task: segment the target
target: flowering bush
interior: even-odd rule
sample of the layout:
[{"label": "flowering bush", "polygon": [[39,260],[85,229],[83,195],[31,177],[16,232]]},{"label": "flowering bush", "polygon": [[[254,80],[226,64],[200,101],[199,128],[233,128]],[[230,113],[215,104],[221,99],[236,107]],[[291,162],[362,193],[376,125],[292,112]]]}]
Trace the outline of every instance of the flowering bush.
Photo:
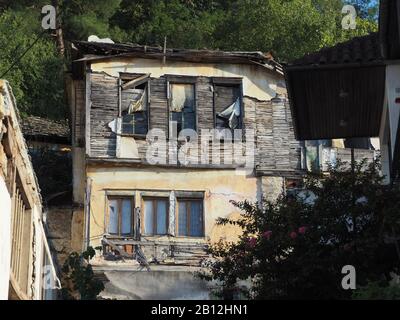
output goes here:
[{"label": "flowering bush", "polygon": [[355,266],[357,286],[365,286],[368,282],[388,278],[391,271],[398,272],[399,256],[396,250],[399,229],[400,205],[400,193],[396,187],[383,185],[378,161],[366,167],[365,161],[356,164],[354,170],[346,169],[342,162],[330,168],[328,175],[310,175],[305,178],[305,190],[295,195],[282,195],[274,202],[264,200],[260,203],[240,202],[231,202],[242,211],[240,220],[219,219],[218,224],[232,224],[243,228],[243,233],[237,243],[220,242],[210,246],[209,251],[212,257],[205,265],[209,268],[200,276],[208,280],[217,280],[221,285],[221,292],[231,292],[240,280],[249,281],[250,287],[245,292],[250,298],[263,299],[347,299],[352,297],[352,290],[344,290],[341,285],[344,276],[341,272],[344,265],[351,265]]}]

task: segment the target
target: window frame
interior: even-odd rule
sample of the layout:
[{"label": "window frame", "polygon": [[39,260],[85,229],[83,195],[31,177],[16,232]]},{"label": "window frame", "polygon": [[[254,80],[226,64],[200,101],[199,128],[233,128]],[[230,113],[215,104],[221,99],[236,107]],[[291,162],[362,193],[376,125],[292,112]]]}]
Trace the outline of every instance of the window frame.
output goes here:
[{"label": "window frame", "polygon": [[[166,79],[167,79],[166,83],[167,89],[166,91],[167,95],[167,108],[168,134],[168,138],[170,138],[171,128],[171,118],[170,120],[171,113],[170,109],[172,104],[172,95],[171,84],[189,84],[193,85],[194,105],[194,117],[195,117],[194,121],[195,127],[193,130],[197,132],[198,124],[198,118],[197,111],[198,107],[197,102],[197,77],[193,76],[184,76],[170,75],[166,75]],[[179,135],[179,132],[176,133]]]},{"label": "window frame", "polygon": [[232,140],[233,138],[233,129],[227,128],[217,128],[217,123],[216,100],[216,92],[215,87],[217,86],[234,87],[238,87],[239,93],[240,113],[241,111],[240,120],[240,124],[238,129],[244,129],[244,119],[245,117],[243,99],[243,78],[225,77],[212,77],[213,95],[213,113],[214,129],[219,130],[230,129],[232,132]]},{"label": "window frame", "polygon": [[[125,196],[111,195],[107,197],[107,216],[106,231],[107,235],[108,235],[115,238],[131,238],[135,237],[135,200],[133,196]],[[131,232],[128,234],[123,234],[121,233],[122,229],[122,200],[129,200],[131,204]],[[118,234],[110,233],[110,200],[117,200],[118,202]]]},{"label": "window frame", "polygon": [[[205,237],[205,224],[204,203],[204,199],[202,198],[188,197],[177,197],[176,200],[175,224],[175,233],[176,237],[181,238],[195,238],[199,239]],[[201,206],[201,215],[202,219],[201,228],[201,236],[194,236],[190,235],[190,206],[188,212],[188,206],[186,206],[186,217],[187,221],[186,226],[186,235],[182,235],[180,234],[179,225],[179,218],[181,213],[179,212],[180,202],[184,202],[188,203],[195,202],[199,202]]]},{"label": "window frame", "polygon": [[[140,228],[141,236],[145,237],[149,237],[166,236],[170,235],[169,225],[170,221],[169,213],[170,207],[170,201],[169,197],[165,196],[148,196],[144,195],[142,196],[141,215],[141,226]],[[157,234],[157,202],[161,200],[166,201],[166,233],[162,234]],[[146,214],[145,209],[146,211],[145,202],[148,201],[152,201],[153,203],[152,209],[153,223],[153,233],[151,234],[145,233],[145,228],[146,220],[145,222]]]},{"label": "window frame", "polygon": [[[151,103],[151,79],[150,74],[140,73],[124,73],[120,72],[118,82],[118,107],[119,113],[118,115],[120,119],[120,129],[119,135],[127,137],[132,137],[141,139],[145,139],[150,129],[150,119],[151,113],[150,115]],[[129,81],[143,76],[147,76],[147,78],[144,82],[139,84],[140,85],[146,84],[146,88],[147,108],[146,112],[147,114],[147,130],[146,134],[130,133],[124,133],[122,128],[123,128],[122,102],[123,85],[122,81]],[[136,89],[136,86],[132,87]]]}]

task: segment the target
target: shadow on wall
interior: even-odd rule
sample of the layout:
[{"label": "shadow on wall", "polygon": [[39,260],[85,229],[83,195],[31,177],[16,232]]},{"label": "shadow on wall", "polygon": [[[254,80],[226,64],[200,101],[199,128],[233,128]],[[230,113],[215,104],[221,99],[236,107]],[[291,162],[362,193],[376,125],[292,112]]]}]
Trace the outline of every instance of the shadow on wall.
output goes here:
[{"label": "shadow on wall", "polygon": [[107,299],[130,300],[206,300],[210,299],[210,284],[203,280],[196,278],[193,272],[189,271],[111,271],[104,273],[108,280],[105,286],[105,290],[99,295],[103,298]]},{"label": "shadow on wall", "polygon": [[53,204],[70,204],[72,200],[72,157],[70,151],[56,151],[46,148],[41,148],[39,149],[30,149],[29,153],[31,157],[33,166],[40,186],[42,196],[46,205]]}]

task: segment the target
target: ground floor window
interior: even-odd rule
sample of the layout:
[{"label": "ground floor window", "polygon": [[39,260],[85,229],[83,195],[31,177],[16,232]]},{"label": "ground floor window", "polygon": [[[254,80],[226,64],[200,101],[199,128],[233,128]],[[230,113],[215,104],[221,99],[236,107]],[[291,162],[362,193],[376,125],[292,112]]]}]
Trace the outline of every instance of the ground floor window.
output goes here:
[{"label": "ground floor window", "polygon": [[180,237],[204,237],[205,233],[204,221],[203,194],[201,191],[142,191],[138,190],[129,192],[123,191],[119,194],[114,191],[112,195],[107,194],[107,208],[105,220],[106,224],[106,233],[112,237],[134,237],[140,240],[140,236],[161,236],[168,235]]},{"label": "ground floor window", "polygon": [[168,215],[169,215],[168,211],[169,205],[168,203],[169,199],[167,198],[144,198],[144,235],[166,235],[168,232]]},{"label": "ground floor window", "polygon": [[185,236],[200,237],[204,236],[203,219],[203,209],[202,200],[198,199],[178,199],[178,228],[177,232],[178,236]]},{"label": "ground floor window", "polygon": [[134,207],[133,202],[133,198],[118,198],[114,197],[108,199],[109,208],[109,212],[108,233],[112,235],[125,236],[132,236],[134,228],[133,227],[133,209]]}]

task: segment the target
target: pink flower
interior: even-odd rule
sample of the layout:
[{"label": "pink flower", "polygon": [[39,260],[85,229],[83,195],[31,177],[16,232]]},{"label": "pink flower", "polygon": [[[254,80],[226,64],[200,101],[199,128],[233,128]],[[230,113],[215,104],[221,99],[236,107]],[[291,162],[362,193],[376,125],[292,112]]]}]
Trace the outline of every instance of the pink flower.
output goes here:
[{"label": "pink flower", "polygon": [[299,228],[298,231],[299,234],[305,234],[305,233],[307,229],[307,227],[303,226]]},{"label": "pink flower", "polygon": [[269,240],[272,234],[272,231],[268,230],[269,231],[265,231],[262,235],[265,239]]},{"label": "pink flower", "polygon": [[254,248],[256,246],[257,240],[256,238],[252,237],[253,238],[248,238],[247,241],[247,243],[249,247]]},{"label": "pink flower", "polygon": [[297,237],[297,233],[294,231],[292,231],[289,235],[291,239],[296,239]]}]

